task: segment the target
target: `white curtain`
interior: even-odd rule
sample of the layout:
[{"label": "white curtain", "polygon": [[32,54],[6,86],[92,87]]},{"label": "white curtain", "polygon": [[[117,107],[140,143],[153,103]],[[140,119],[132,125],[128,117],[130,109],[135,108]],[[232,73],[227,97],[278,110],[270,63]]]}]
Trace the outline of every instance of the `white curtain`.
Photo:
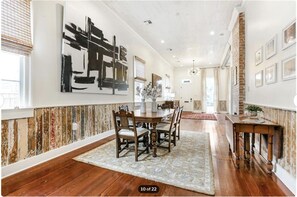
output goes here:
[{"label": "white curtain", "polygon": [[215,68],[213,69],[214,73],[214,96],[213,94],[214,102],[214,112],[217,113],[220,111],[219,106],[219,77],[220,71],[219,73],[220,69],[219,68]]},{"label": "white curtain", "polygon": [[200,69],[201,75],[201,100],[202,112],[206,112],[206,70],[204,69]]}]

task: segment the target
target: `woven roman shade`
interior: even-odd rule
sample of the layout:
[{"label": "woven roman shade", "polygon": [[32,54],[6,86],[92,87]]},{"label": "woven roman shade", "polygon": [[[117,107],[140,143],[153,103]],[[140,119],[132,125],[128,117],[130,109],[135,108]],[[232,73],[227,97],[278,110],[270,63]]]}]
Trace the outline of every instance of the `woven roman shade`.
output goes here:
[{"label": "woven roman shade", "polygon": [[29,55],[32,50],[31,31],[30,7],[30,0],[2,0],[1,3],[1,42],[2,50],[6,51],[20,54],[25,55]]}]

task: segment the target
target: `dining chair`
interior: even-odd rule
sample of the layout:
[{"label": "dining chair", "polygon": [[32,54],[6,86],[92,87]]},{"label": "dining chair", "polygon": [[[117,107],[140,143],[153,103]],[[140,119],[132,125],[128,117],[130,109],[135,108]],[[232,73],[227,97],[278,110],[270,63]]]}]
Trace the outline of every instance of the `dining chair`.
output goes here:
[{"label": "dining chair", "polygon": [[[177,126],[175,127],[177,127],[176,136],[179,141],[180,139],[180,126],[181,118],[183,110],[183,106],[181,107],[179,107],[177,118],[177,124],[176,122]],[[162,123],[170,124],[171,123],[171,119],[169,119],[168,117],[161,122]]]},{"label": "dining chair", "polygon": [[122,110],[129,111],[129,109],[128,105],[121,105],[120,107],[119,105],[119,110]]},{"label": "dining chair", "polygon": [[[133,111],[129,112],[122,109],[123,110],[117,111],[119,112],[112,111],[113,115],[114,123],[115,127],[116,143],[116,158],[119,158],[121,152],[126,149],[130,150],[128,145],[134,142],[135,160],[136,161],[138,161],[138,157],[144,152],[149,153],[149,144],[148,140],[149,130],[146,129],[141,127],[136,127],[135,119]],[[141,137],[143,140],[145,148],[144,150],[139,149],[139,142],[141,141]],[[133,127],[129,126],[129,120],[133,122]]]},{"label": "dining chair", "polygon": [[[156,128],[158,136],[159,147],[168,149],[169,153],[171,150],[171,143],[173,143],[175,147],[176,145],[176,134],[177,126],[176,128],[177,123],[177,119],[179,110],[179,107],[177,107],[174,111],[173,115],[171,118],[170,124],[166,123],[159,123]],[[168,146],[162,146],[160,145],[164,142],[166,141],[168,142]],[[161,137],[162,135],[163,133],[163,137]]]},{"label": "dining chair", "polygon": [[176,125],[177,129],[176,136],[179,141],[180,139],[180,126],[181,118],[183,110],[183,106],[181,107],[179,107],[179,111],[177,121],[177,127]]}]

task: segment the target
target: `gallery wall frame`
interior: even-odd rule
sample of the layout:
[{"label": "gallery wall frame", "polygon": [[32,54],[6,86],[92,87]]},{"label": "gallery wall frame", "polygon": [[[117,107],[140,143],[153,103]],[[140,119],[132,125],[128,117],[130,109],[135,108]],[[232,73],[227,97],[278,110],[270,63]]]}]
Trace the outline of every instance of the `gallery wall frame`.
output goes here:
[{"label": "gallery wall frame", "polygon": [[265,58],[268,59],[275,55],[276,55],[277,51],[277,35],[276,35],[268,41],[265,45]]},{"label": "gallery wall frame", "polygon": [[282,63],[281,70],[282,68],[282,79],[283,81],[288,80],[295,79],[296,77],[296,55],[293,56],[283,60]]},{"label": "gallery wall frame", "polygon": [[277,79],[277,63],[274,64],[266,68],[265,69],[265,84],[271,84],[276,83]]},{"label": "gallery wall frame", "polygon": [[296,18],[295,20],[287,25],[282,31],[282,48],[283,50],[291,46],[296,43]]},{"label": "gallery wall frame", "polygon": [[256,87],[260,87],[263,86],[263,70],[260,71],[255,74],[255,85]]},{"label": "gallery wall frame", "polygon": [[255,53],[255,64],[256,66],[262,63],[263,61],[263,47],[261,46]]}]

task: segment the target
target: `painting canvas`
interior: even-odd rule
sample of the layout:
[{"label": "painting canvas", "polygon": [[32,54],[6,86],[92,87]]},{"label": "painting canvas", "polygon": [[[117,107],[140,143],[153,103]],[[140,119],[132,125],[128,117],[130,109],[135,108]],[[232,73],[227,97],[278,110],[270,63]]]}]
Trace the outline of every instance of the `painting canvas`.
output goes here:
[{"label": "painting canvas", "polygon": [[267,42],[265,46],[265,55],[266,59],[268,59],[276,54],[276,47],[277,39],[276,34],[272,39]]},{"label": "painting canvas", "polygon": [[265,83],[267,84],[271,84],[276,82],[277,72],[276,74],[277,69],[276,71],[277,67],[277,64],[273,64],[273,65],[266,68],[265,71]]},{"label": "painting canvas", "polygon": [[255,86],[258,87],[262,86],[263,84],[263,71],[261,71],[255,74]]},{"label": "painting canvas", "polygon": [[63,36],[62,41],[62,61],[61,84],[61,92],[93,93],[114,94],[128,94],[128,76],[127,49],[123,46],[118,44],[119,42],[115,35],[109,34],[102,29],[99,22],[94,20],[87,16],[80,14],[79,10],[72,7],[66,3],[64,11]]},{"label": "painting canvas", "polygon": [[295,21],[291,23],[283,29],[282,34],[282,41],[283,49],[287,48],[292,45],[296,42],[296,21]]},{"label": "painting canvas", "polygon": [[160,91],[159,95],[158,96],[158,97],[162,97],[162,78],[159,76],[155,74],[152,74],[152,85],[153,87],[157,87]]},{"label": "painting canvas", "polygon": [[288,80],[296,78],[296,58],[295,56],[290,58],[284,60],[283,62],[282,60],[282,79],[284,80]]},{"label": "painting canvas", "polygon": [[263,59],[262,55],[263,51],[263,48],[262,47],[256,51],[255,56],[255,64],[258,65],[261,63],[262,63]]}]

